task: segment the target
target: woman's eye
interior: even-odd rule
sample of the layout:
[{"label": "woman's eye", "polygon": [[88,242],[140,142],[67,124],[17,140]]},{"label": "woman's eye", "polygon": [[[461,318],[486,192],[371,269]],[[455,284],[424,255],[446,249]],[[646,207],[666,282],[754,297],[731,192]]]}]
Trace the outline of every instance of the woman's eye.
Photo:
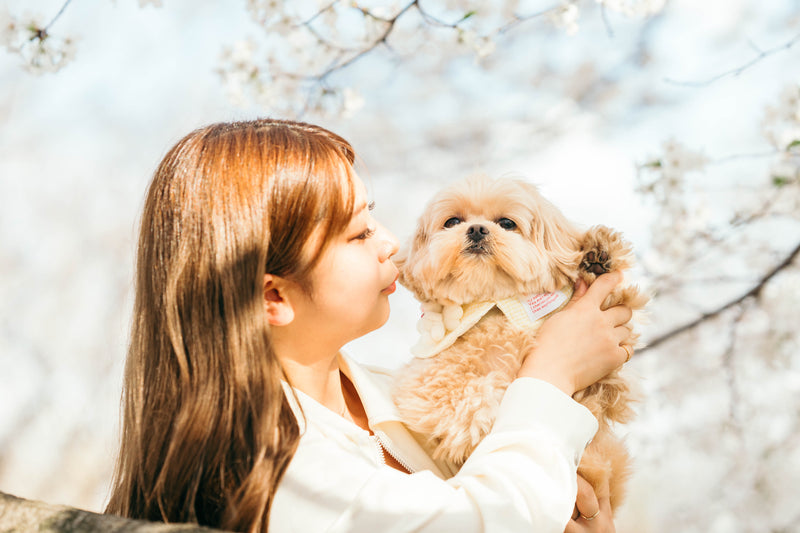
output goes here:
[{"label": "woman's eye", "polygon": [[497,220],[497,223],[502,229],[510,231],[516,229],[517,226],[515,222],[507,218],[501,218]]},{"label": "woman's eye", "polygon": [[375,229],[367,228],[361,233],[357,235],[354,239],[359,240],[365,240],[373,236],[375,232]]},{"label": "woman's eye", "polygon": [[456,225],[461,223],[462,221],[460,218],[456,217],[451,217],[444,223],[444,227],[446,228],[450,228]]}]

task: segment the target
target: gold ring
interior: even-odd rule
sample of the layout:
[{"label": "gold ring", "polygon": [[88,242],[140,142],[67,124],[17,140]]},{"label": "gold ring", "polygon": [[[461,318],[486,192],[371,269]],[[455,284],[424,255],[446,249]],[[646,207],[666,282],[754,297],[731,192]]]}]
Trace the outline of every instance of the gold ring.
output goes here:
[{"label": "gold ring", "polygon": [[626,357],[625,363],[629,362],[633,354],[633,349],[630,345],[624,344],[626,345],[622,345],[622,347],[625,351],[627,355],[627,359]]},{"label": "gold ring", "polygon": [[599,508],[598,511],[591,516],[585,516],[579,513],[582,518],[587,521],[591,521],[597,517],[600,513],[600,512]]}]

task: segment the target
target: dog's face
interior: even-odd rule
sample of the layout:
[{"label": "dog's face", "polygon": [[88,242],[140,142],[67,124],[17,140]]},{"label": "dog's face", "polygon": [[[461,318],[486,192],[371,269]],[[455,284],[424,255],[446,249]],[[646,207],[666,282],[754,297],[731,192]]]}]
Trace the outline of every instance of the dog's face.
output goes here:
[{"label": "dog's face", "polygon": [[434,197],[421,217],[415,234],[394,259],[400,270],[400,282],[414,293],[418,300],[460,304],[508,297],[513,295],[555,291],[575,279],[577,266],[580,260],[578,232],[555,207],[541,196],[535,186],[518,180],[489,178],[478,176],[457,183],[443,190]]}]

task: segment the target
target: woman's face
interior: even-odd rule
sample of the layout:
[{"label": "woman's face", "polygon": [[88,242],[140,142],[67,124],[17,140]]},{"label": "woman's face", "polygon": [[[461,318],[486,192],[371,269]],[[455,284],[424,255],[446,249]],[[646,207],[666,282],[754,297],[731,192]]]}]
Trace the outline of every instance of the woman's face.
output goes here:
[{"label": "woman's face", "polygon": [[355,204],[354,215],[343,234],[333,237],[311,273],[311,296],[295,300],[295,318],[303,321],[308,327],[308,334],[323,342],[336,344],[337,348],[383,325],[389,317],[389,295],[394,293],[398,270],[389,258],[398,250],[398,242],[392,234],[372,218],[365,188],[361,180],[355,176]]}]

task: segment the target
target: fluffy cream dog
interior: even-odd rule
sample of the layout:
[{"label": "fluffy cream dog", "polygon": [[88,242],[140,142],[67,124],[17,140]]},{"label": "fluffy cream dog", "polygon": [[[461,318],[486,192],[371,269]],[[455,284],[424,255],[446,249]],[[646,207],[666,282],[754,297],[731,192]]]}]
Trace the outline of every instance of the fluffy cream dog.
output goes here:
[{"label": "fluffy cream dog", "polygon": [[[435,457],[458,469],[492,426],[503,392],[515,377],[523,359],[534,347],[537,326],[551,313],[565,306],[579,277],[590,283],[600,274],[612,270],[626,270],[632,265],[632,252],[619,234],[599,225],[585,232],[577,229],[529,183],[510,179],[491,179],[480,175],[446,188],[434,197],[421,217],[414,237],[396,256],[401,282],[422,302],[423,314],[419,327],[422,338],[412,350],[417,357],[400,372],[393,397],[409,428],[425,436]],[[616,371],[573,397],[592,411],[601,427],[584,455],[578,472],[597,488],[608,477],[613,508],[620,504],[629,467],[629,456],[623,443],[612,433],[611,423],[627,421],[631,416],[629,384]],[[623,302],[638,311],[648,300],[635,286],[617,289],[604,304],[605,308]],[[626,344],[632,348],[639,335],[632,331]]]}]

